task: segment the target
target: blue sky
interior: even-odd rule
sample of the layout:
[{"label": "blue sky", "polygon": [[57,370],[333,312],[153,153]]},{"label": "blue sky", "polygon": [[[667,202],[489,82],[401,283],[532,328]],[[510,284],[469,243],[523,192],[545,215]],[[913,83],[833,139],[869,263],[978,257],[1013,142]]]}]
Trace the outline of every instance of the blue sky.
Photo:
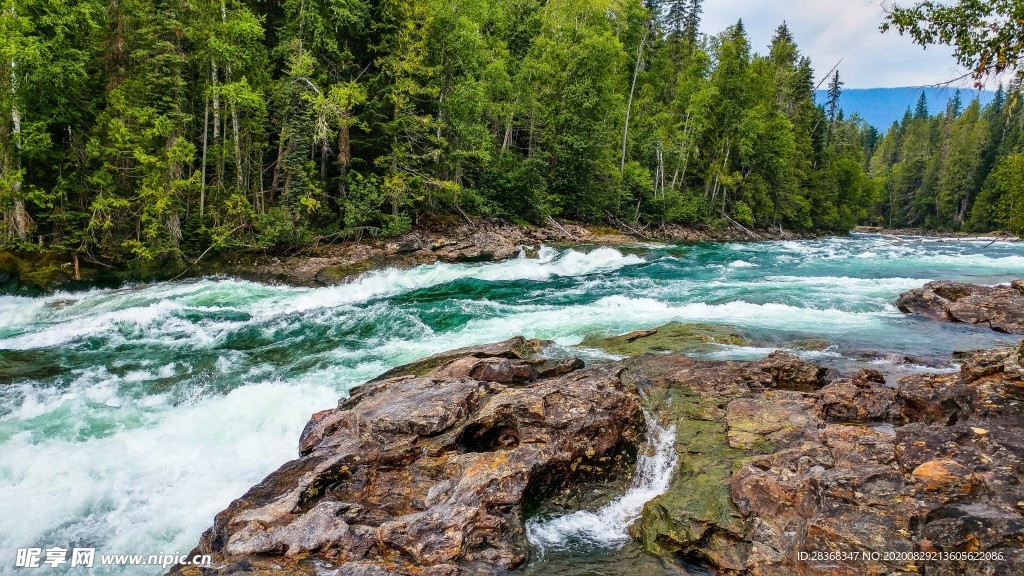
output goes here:
[{"label": "blue sky", "polygon": [[[882,34],[878,28],[884,19],[881,0],[706,0],[703,27],[704,33],[717,34],[740,18],[744,20],[755,51],[765,53],[775,29],[784,20],[788,23],[802,52],[811,57],[819,79],[842,58],[840,72],[847,88],[896,87],[929,85],[947,81],[962,75],[964,70],[958,68],[949,47],[933,46],[926,50],[894,31]],[[969,86],[971,82],[963,82],[962,86]]]}]

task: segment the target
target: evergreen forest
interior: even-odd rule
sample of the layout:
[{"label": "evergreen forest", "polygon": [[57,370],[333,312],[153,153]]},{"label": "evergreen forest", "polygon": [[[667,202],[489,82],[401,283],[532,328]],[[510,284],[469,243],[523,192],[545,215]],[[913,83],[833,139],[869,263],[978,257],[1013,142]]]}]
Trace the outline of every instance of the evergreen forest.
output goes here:
[{"label": "evergreen forest", "polygon": [[[701,34],[701,0],[4,0],[0,23],[0,241],[7,249],[57,251],[118,263],[161,263],[212,250],[278,250],[355,237],[396,235],[436,217],[464,220],[495,217],[524,224],[542,224],[552,219],[655,229],[670,223],[694,227],[843,232],[861,223],[958,229],[1023,229],[1024,159],[1019,83],[1001,91],[998,101],[985,108],[956,101],[932,117],[925,103],[883,135],[836,105],[843,83],[832,62],[812,64],[783,22],[768,47],[751,46],[743,20],[715,35]],[[814,91],[828,86],[829,103],[815,105]]]}]

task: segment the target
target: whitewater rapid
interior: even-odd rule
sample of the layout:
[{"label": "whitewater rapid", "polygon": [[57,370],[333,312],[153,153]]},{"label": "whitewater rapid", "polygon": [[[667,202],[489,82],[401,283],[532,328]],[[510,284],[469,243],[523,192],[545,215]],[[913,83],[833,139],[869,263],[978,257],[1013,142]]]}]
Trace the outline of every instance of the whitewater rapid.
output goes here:
[{"label": "whitewater rapid", "polygon": [[[857,351],[877,350],[926,356],[994,345],[1009,339],[983,330],[907,318],[890,305],[899,293],[940,277],[992,284],[1024,276],[1024,246],[1014,243],[902,242],[863,236],[800,242],[737,243],[611,248],[542,249],[534,256],[484,264],[442,264],[369,273],[343,285],[315,289],[265,285],[221,277],[38,297],[0,296],[0,478],[0,574],[12,574],[15,548],[88,545],[108,554],[186,553],[217,512],[296,453],[299,433],[312,413],[333,405],[353,387],[394,366],[443,350],[521,335],[554,340],[561,351],[597,360],[601,355],[574,347],[589,336],[649,328],[673,321],[729,324],[744,329],[759,342],[746,347],[723,347],[707,354],[716,358],[752,358],[782,347],[839,367],[855,360]],[[638,506],[661,484],[638,486],[608,510],[566,515],[552,524],[532,524],[535,533],[614,544]],[[124,567],[95,570],[90,574],[156,575],[159,568]],[[595,513],[609,534],[595,535],[564,526],[591,522]],[[792,343],[805,338],[825,339],[829,347],[808,352]],[[42,567],[33,574],[64,574]]]},{"label": "whitewater rapid", "polygon": [[662,424],[645,411],[645,418],[648,436],[646,450],[638,456],[634,475],[630,486],[624,494],[594,511],[584,510],[550,518],[533,518],[526,522],[527,537],[531,544],[542,553],[547,549],[565,549],[590,546],[615,547],[624,544],[629,538],[627,528],[640,518],[644,504],[668,490],[679,459],[675,449],[676,430],[674,426]]}]

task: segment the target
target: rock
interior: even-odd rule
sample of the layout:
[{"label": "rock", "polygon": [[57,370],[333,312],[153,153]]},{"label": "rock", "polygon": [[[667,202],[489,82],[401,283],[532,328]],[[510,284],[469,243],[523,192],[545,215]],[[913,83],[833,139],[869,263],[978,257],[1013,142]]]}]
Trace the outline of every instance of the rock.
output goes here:
[{"label": "rock", "polygon": [[385,245],[384,250],[386,254],[391,255],[415,252],[421,250],[425,247],[425,242],[421,235],[417,233],[409,233]]},{"label": "rock", "polygon": [[[214,568],[175,567],[181,576],[337,574],[399,576],[500,574],[521,566],[530,555],[523,524],[526,508],[607,502],[601,489],[625,486],[644,425],[643,410],[674,430],[674,448],[680,459],[665,493],[648,501],[629,531],[649,553],[701,562],[717,573],[768,576],[801,575],[1016,574],[1024,572],[1024,463],[1024,376],[1021,347],[978,352],[966,357],[960,374],[920,374],[902,378],[893,389],[876,369],[829,381],[823,369],[781,352],[755,362],[719,362],[649,354],[583,368],[577,359],[546,360],[535,357],[542,344],[518,338],[434,356],[363,385],[337,407],[314,414],[300,438],[300,457],[281,467],[218,515],[194,552],[213,555]],[[923,561],[908,554],[921,551],[1003,553],[992,561]],[[637,333],[634,342],[654,336]]]},{"label": "rock", "polygon": [[454,239],[443,237],[435,240],[433,246],[438,258],[444,261],[462,261],[466,262],[485,261],[496,261],[511,258],[520,252],[515,240],[498,231],[488,230],[476,230],[467,237],[460,239]]},{"label": "rock", "polygon": [[808,391],[816,390],[824,386],[828,370],[822,367],[805,362],[795,355],[779,351],[775,351],[764,358],[753,363],[753,366],[766,372],[772,376],[771,382],[774,387],[793,390]]},{"label": "rock", "polygon": [[885,385],[884,377],[876,370],[863,370],[853,379],[841,379],[833,382],[821,389],[821,397],[825,418],[835,422],[852,422],[893,421],[902,417],[902,411],[897,399],[897,391]]},{"label": "rock", "polygon": [[[435,357],[401,371],[406,374],[370,382],[336,408],[315,414],[301,436],[300,457],[281,467],[218,515],[212,528],[204,534],[197,551],[213,554],[216,568],[202,574],[259,574],[286,569],[297,570],[314,558],[325,573],[418,575],[427,574],[463,574],[485,565],[489,573],[516,568],[530,556],[523,523],[523,507],[567,487],[619,473],[624,452],[634,452],[642,430],[639,395],[619,378],[621,368],[608,364],[565,372],[580,364],[573,359],[557,362],[546,379],[519,355],[527,341],[519,337],[496,345],[468,348]],[[187,567],[177,567],[178,574],[195,574]],[[245,566],[248,570],[223,568]]]},{"label": "rock", "polygon": [[702,352],[714,350],[720,345],[744,345],[749,343],[749,338],[742,330],[728,326],[701,324],[686,324],[673,322],[651,330],[642,330],[611,337],[586,338],[580,346],[597,349],[614,355],[626,357],[649,353],[672,354]]},{"label": "rock", "polygon": [[350,278],[366,273],[376,268],[379,264],[371,260],[363,260],[348,264],[342,264],[327,266],[316,272],[314,276],[316,282],[322,285],[327,286],[339,284]]},{"label": "rock", "polygon": [[1017,281],[1009,286],[1000,286],[990,287],[958,282],[938,281],[929,283],[922,288],[909,291],[901,295],[896,302],[896,306],[903,312],[921,315],[935,319],[989,326],[994,331],[1015,334],[1024,334],[1024,293],[1020,289],[1021,281]]},{"label": "rock", "polygon": [[903,377],[898,382],[897,393],[903,417],[908,421],[951,425],[968,416],[972,405],[969,390],[955,374],[916,374]]},{"label": "rock", "polygon": [[375,380],[384,380],[406,375],[423,375],[455,360],[469,357],[476,358],[502,358],[520,360],[533,358],[546,346],[552,343],[548,341],[528,340],[522,337],[516,337],[499,343],[465,348],[433,355],[424,359],[390,370],[380,376]]},{"label": "rock", "polygon": [[788,343],[788,347],[796,350],[807,351],[825,351],[833,345],[831,341],[819,338],[802,338]]},{"label": "rock", "polygon": [[[648,394],[649,404],[676,424],[680,468],[666,494],[649,502],[632,532],[652,553],[700,558],[719,571],[734,574],[782,575],[869,574],[974,574],[1019,573],[1024,569],[1024,557],[1009,552],[1024,544],[1024,490],[1018,481],[1024,471],[1024,409],[1014,393],[1022,380],[1013,363],[1021,351],[1006,349],[971,355],[960,375],[917,375],[901,379],[896,389],[887,387],[878,371],[865,370],[814,391],[814,369],[781,356],[761,363],[712,363],[645,357],[628,362],[626,375]],[[1003,561],[934,563],[866,555],[880,551],[909,553],[929,549],[945,551],[1005,551]],[[793,380],[806,391],[786,390]],[[847,555],[840,560],[828,559],[835,552]]]},{"label": "rock", "polygon": [[967,468],[953,460],[945,459],[934,459],[926,462],[915,468],[911,474],[914,480],[920,483],[923,490],[949,492],[959,495],[969,494],[979,482],[977,477],[971,473]]},{"label": "rock", "polygon": [[487,358],[467,357],[453,361],[430,372],[430,376],[436,378],[455,378],[468,377],[480,381],[503,383],[507,384],[528,382],[538,378],[538,373],[531,364],[522,360],[516,360],[505,358]]},{"label": "rock", "polygon": [[726,410],[727,437],[730,447],[745,449],[764,449],[792,441],[817,425],[818,408],[814,400],[796,392],[786,391],[766,392],[754,398],[740,398],[728,403]]}]

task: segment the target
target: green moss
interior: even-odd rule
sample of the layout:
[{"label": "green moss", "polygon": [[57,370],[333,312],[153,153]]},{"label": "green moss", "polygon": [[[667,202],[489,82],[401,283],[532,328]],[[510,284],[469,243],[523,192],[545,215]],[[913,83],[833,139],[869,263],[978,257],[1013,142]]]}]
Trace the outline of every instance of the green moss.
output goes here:
[{"label": "green moss", "polygon": [[[73,279],[74,272],[71,255],[46,251],[37,252],[0,252],[0,292],[34,295],[48,293],[58,289],[75,288],[84,283]],[[93,270],[82,267],[80,271],[84,281],[93,274]]]},{"label": "green moss", "polygon": [[803,339],[797,340],[790,344],[791,347],[798,350],[811,351],[824,351],[833,344],[829,341],[818,338],[807,338]]},{"label": "green moss", "polygon": [[688,324],[673,322],[650,331],[639,331],[612,337],[589,338],[582,343],[583,347],[594,348],[620,356],[636,356],[648,353],[679,354],[711,351],[721,345],[745,345],[750,343],[749,337],[740,329],[729,326],[702,324]]},{"label": "green moss", "polygon": [[648,552],[661,555],[671,555],[696,552],[708,542],[707,535],[713,531],[723,531],[740,538],[746,530],[742,518],[731,497],[730,477],[758,451],[732,448],[729,444],[727,435],[728,429],[722,418],[722,399],[701,395],[686,387],[655,387],[647,396],[648,409],[676,426],[676,449],[679,456],[679,465],[667,491],[646,504],[640,520],[632,530]]},{"label": "green moss", "polygon": [[376,265],[372,260],[365,260],[350,264],[330,266],[324,268],[315,274],[316,280],[322,284],[329,285],[339,284],[344,281],[374,269]]}]

